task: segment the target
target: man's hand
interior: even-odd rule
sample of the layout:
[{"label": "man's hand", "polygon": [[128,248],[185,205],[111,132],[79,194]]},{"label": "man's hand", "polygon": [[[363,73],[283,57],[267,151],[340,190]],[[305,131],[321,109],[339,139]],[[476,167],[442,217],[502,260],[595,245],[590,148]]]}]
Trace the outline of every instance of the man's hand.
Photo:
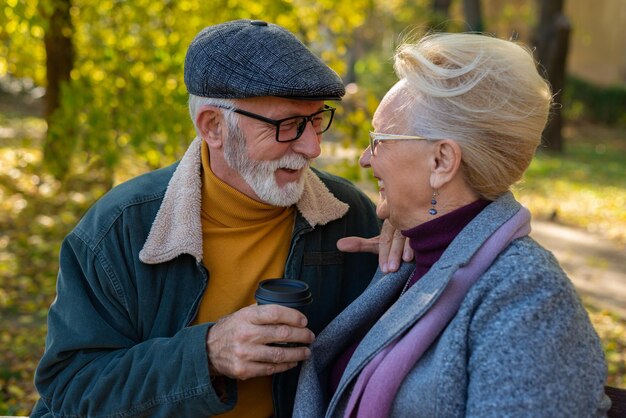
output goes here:
[{"label": "man's hand", "polygon": [[268,346],[269,343],[286,342],[309,344],[315,339],[314,334],[306,328],[307,318],[297,310],[277,305],[251,305],[221,319],[209,329],[207,337],[207,348],[212,374],[243,380],[254,377],[270,375],[285,371],[296,366],[297,362],[302,361],[310,357],[310,351],[308,347],[288,347]]},{"label": "man's hand", "polygon": [[396,229],[385,219],[379,236],[367,239],[359,237],[348,237],[338,240],[337,246],[340,251],[349,252],[367,252],[379,254],[379,264],[382,271],[386,273],[397,271],[400,265],[402,260],[407,262],[412,260],[414,255],[412,250],[409,245],[409,240],[401,234],[401,231]]}]

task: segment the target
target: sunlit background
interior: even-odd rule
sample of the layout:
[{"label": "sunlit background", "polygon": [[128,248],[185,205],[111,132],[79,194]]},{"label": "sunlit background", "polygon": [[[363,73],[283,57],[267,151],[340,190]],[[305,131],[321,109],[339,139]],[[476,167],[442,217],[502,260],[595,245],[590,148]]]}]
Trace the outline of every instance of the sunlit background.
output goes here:
[{"label": "sunlit background", "polygon": [[[237,18],[263,19],[287,27],[342,76],[348,93],[338,107],[336,121],[324,138],[323,153],[316,165],[352,180],[377,199],[369,174],[358,167],[357,158],[367,141],[370,120],[380,98],[395,81],[391,65],[392,52],[400,42],[430,31],[482,31],[541,47],[541,30],[553,30],[544,41],[558,38],[560,28],[567,27],[561,94],[563,125],[557,132],[563,146],[553,150],[555,142],[546,142],[515,194],[530,208],[535,219],[592,237],[623,256],[576,254],[592,272],[587,279],[592,287],[604,273],[626,272],[626,122],[626,1],[618,0],[563,0],[563,7],[544,22],[540,17],[560,0],[355,0],[347,1],[325,0],[134,0],[4,0],[0,5],[0,415],[27,415],[37,397],[32,383],[34,370],[44,347],[47,308],[54,298],[58,251],[62,240],[86,209],[112,186],[145,171],[170,164],[180,158],[194,134],[186,106],[187,95],[183,81],[183,65],[187,44],[203,26]],[[626,387],[626,314],[599,298],[594,299],[580,291],[606,349],[611,385]]]}]

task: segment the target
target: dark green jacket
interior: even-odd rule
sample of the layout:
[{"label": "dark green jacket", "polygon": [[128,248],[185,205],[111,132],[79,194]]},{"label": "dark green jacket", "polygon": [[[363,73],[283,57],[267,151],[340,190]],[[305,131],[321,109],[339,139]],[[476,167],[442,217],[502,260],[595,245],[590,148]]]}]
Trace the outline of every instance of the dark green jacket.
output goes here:
[{"label": "dark green jacket", "polygon": [[[212,386],[205,347],[205,338],[211,323],[191,326],[210,276],[202,263],[200,143],[197,139],[179,163],[136,178],[115,188],[94,205],[64,241],[61,251],[56,300],[50,308],[45,353],[37,369],[35,382],[41,397],[31,416],[148,417],[203,417],[226,412],[236,404],[236,386],[232,380],[227,383],[227,399],[220,400]],[[374,255],[341,253],[335,248],[338,238],[352,235],[370,237],[379,234],[379,225],[372,202],[344,179],[310,169],[306,174],[305,190],[299,203],[284,277],[303,280],[309,284],[315,299],[309,310],[309,327],[316,335],[346,306],[364,290],[376,269],[377,259]],[[273,397],[276,417],[291,416],[298,373],[299,368],[274,376]],[[225,253],[225,262],[243,263],[255,260],[229,260]]]}]

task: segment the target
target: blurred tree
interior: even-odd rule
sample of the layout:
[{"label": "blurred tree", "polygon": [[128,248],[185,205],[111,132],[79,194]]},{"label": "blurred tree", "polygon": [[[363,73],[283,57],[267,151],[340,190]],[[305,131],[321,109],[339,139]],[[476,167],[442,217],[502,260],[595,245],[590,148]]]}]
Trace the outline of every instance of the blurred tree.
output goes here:
[{"label": "blurred tree", "polygon": [[433,15],[432,13],[430,24],[431,30],[436,31],[445,31],[447,26],[450,14],[450,7],[453,0],[433,0],[432,5]]},{"label": "blurred tree", "polygon": [[73,164],[74,159],[91,164],[91,169],[103,171],[113,183],[113,170],[129,152],[153,169],[173,161],[180,156],[195,133],[187,115],[187,95],[183,80],[183,65],[187,45],[200,29],[210,24],[238,18],[263,19],[279,24],[292,31],[348,81],[359,84],[359,100],[349,114],[345,111],[331,134],[326,137],[364,138],[376,101],[394,80],[390,59],[399,35],[408,26],[412,32],[420,32],[427,24],[431,0],[392,0],[384,2],[373,0],[356,0],[349,2],[294,0],[217,0],[210,2],[195,0],[138,0],[131,2],[119,0],[102,0],[96,3],[86,0],[5,0],[9,3],[0,13],[0,45],[0,71],[0,76],[7,73],[17,77],[27,77],[48,88],[48,139],[46,147],[46,161],[58,177],[78,164]]},{"label": "blurred tree", "polygon": [[544,76],[552,87],[555,105],[552,110],[550,119],[543,133],[543,145],[550,152],[563,153],[563,138],[561,133],[563,122],[561,108],[566,72],[566,58],[568,53],[571,24],[563,12],[564,0],[539,0],[539,23],[534,34],[534,44],[536,48],[536,57],[545,72]]},{"label": "blurred tree", "polygon": [[[52,123],[52,115],[60,106],[61,87],[70,80],[70,74],[74,64],[73,27],[70,13],[71,5],[71,0],[50,0],[46,2],[41,2],[39,6],[46,22],[44,41],[46,53],[46,75],[47,85],[45,99],[45,108],[44,115],[49,127]],[[68,151],[72,149],[73,137],[70,131],[61,136],[48,135],[44,148],[44,162],[54,175],[61,177],[67,172],[69,162],[67,157]]]},{"label": "blurred tree", "polygon": [[484,28],[483,20],[481,10],[481,0],[463,0],[463,8],[465,16],[466,31],[478,32],[482,32]]},{"label": "blurred tree", "polygon": [[70,73],[73,67],[74,55],[74,50],[72,41],[73,31],[73,26],[70,14],[71,0],[51,0],[47,2],[40,4],[43,15],[47,23],[45,30],[44,41],[46,53],[46,77],[47,81],[45,115],[47,121],[49,120],[52,114],[60,105],[60,87],[63,82],[67,82],[70,78]]},{"label": "blurred tree", "polygon": [[[295,0],[216,0],[209,2],[194,0],[137,0],[133,2],[118,0],[102,0],[96,3],[86,0],[6,0],[8,4],[0,14],[0,45],[0,72],[34,79],[38,85],[48,85],[49,97],[58,97],[59,109],[49,114],[48,149],[46,159],[52,166],[56,162],[56,173],[72,169],[74,159],[90,163],[93,170],[103,171],[113,183],[113,171],[127,154],[137,157],[150,168],[160,167],[179,158],[194,134],[186,109],[187,95],[183,80],[183,65],[187,45],[199,30],[207,25],[236,18],[264,19],[281,25],[292,31],[337,71],[351,87],[339,112],[335,129],[326,136],[327,140],[359,141],[358,146],[365,144],[372,113],[383,94],[395,81],[391,58],[397,44],[433,28],[455,31],[463,28],[457,13],[461,4],[473,30],[483,26],[480,1],[424,0],[355,0],[350,2]],[[54,45],[64,45],[64,67],[53,63],[55,55]],[[69,81],[55,91],[55,80],[67,79],[69,67]],[[48,47],[49,72],[47,81],[44,43]],[[453,5],[456,16],[454,20],[448,16]]]},{"label": "blurred tree", "polygon": [[[350,32],[343,32],[342,36],[347,37],[345,41],[347,48],[342,62],[346,68],[344,74],[344,81],[347,85],[347,93],[338,111],[338,123],[333,128],[332,137],[341,139],[342,143],[363,148],[368,144],[368,132],[371,128],[371,118],[381,98],[396,81],[392,66],[393,62],[392,57],[398,44],[412,39],[423,34],[428,28],[432,13],[430,0],[418,0],[408,1],[404,0],[386,1],[367,0],[362,6],[363,22]],[[359,180],[357,176],[368,173],[358,169],[357,160],[351,170],[347,170],[342,174],[354,180]]]},{"label": "blurred tree", "polygon": [[[334,1],[218,0],[211,2],[201,2],[197,0],[139,0],[132,2],[105,0],[95,3],[85,0],[23,0],[7,0],[9,5],[0,11],[1,39],[0,76],[7,73],[15,76],[33,78],[37,84],[47,86],[49,106],[46,113],[49,123],[46,160],[55,167],[54,173],[60,175],[71,166],[72,157],[91,162],[98,169],[111,171],[130,150],[151,167],[158,167],[179,157],[194,133],[187,115],[183,68],[186,47],[196,33],[206,25],[237,18],[262,18],[289,28],[313,48],[339,72],[345,71],[344,59],[351,31],[363,24],[366,9],[373,3],[365,0],[337,5]],[[45,53],[34,57],[29,51],[45,37],[47,57],[47,73]],[[69,78],[69,82],[63,87],[60,82]]]}]

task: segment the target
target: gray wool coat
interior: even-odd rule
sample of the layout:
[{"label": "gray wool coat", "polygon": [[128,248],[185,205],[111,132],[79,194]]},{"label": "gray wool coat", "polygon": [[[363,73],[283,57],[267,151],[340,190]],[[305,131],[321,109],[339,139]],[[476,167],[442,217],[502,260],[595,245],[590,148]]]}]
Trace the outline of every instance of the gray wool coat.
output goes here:
[{"label": "gray wool coat", "polygon": [[[603,391],[607,373],[601,343],[573,286],[552,255],[528,236],[512,242],[470,289],[458,311],[444,330],[404,379],[393,402],[391,415],[395,417],[588,417],[605,416],[610,403]],[[413,325],[437,299],[456,270],[466,263],[488,237],[521,207],[509,192],[485,208],[456,238],[429,272],[399,298],[398,297],[414,267],[405,263],[398,272],[389,274],[377,273],[366,291],[321,332],[311,346],[312,357],[302,366],[294,411],[294,417],[342,417],[358,374],[378,352]],[[328,393],[328,375],[336,359],[359,335],[358,330],[368,330],[345,370],[336,393]]]}]

